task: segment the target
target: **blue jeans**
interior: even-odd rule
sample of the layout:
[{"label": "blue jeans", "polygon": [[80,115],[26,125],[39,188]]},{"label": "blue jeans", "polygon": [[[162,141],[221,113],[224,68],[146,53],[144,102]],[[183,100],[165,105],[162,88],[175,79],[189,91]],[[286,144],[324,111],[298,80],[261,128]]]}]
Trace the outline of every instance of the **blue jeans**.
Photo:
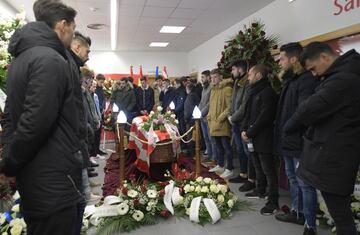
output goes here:
[{"label": "blue jeans", "polygon": [[284,161],[285,165],[285,171],[290,184],[291,204],[291,209],[300,213],[302,213],[302,207],[299,203],[299,195],[301,196],[299,193],[299,186],[296,174],[296,168],[299,162],[299,159],[289,156],[283,156]]},{"label": "blue jeans", "polygon": [[312,186],[308,185],[304,182],[298,177],[297,176],[297,180],[300,188],[299,197],[299,202],[302,207],[302,210],[305,218],[305,222],[308,227],[316,229],[316,215],[317,201],[317,197],[316,190]]},{"label": "blue jeans", "polygon": [[244,144],[244,143],[241,137],[241,133],[240,126],[236,124],[233,124],[232,127],[232,134],[236,149],[237,152],[239,157],[240,169],[240,173],[245,174],[249,173],[248,172],[248,157],[247,148],[245,151]]},{"label": "blue jeans", "polygon": [[202,118],[201,121],[201,128],[203,133],[203,137],[205,142],[206,148],[209,158],[211,158],[213,160],[217,160],[217,148],[216,143],[214,137],[210,136],[210,132],[208,124],[208,120],[207,122],[206,118]]},{"label": "blue jeans", "polygon": [[227,163],[226,169],[231,170],[233,169],[233,161],[232,148],[230,142],[230,138],[227,136],[214,136],[213,138],[215,139],[218,152],[217,160],[217,164],[222,167],[224,167],[224,152],[226,157]]}]

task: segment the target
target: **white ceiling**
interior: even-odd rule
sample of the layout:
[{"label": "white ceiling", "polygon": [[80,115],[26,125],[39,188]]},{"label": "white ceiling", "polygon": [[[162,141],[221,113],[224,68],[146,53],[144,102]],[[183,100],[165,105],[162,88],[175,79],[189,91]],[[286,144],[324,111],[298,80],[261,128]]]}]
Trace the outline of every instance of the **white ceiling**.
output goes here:
[{"label": "white ceiling", "polygon": [[[119,0],[118,45],[116,50],[131,51],[172,51],[187,52],[213,37],[217,34],[225,30],[275,0]],[[77,26],[77,30],[91,37],[93,42],[92,46],[92,50],[110,50],[110,0],[64,0],[62,1],[73,7],[78,11],[78,15],[76,19]],[[34,20],[32,9],[33,0],[5,0],[18,10],[24,8],[27,14],[29,20]],[[159,34],[160,29],[163,25],[174,26],[186,26],[186,29],[180,34]],[[101,23],[109,26],[107,29],[99,31],[88,29],[86,26],[93,23]],[[160,42],[171,42],[167,48],[149,48],[148,45],[153,41]],[[99,8],[95,13],[89,9],[93,7]]]}]

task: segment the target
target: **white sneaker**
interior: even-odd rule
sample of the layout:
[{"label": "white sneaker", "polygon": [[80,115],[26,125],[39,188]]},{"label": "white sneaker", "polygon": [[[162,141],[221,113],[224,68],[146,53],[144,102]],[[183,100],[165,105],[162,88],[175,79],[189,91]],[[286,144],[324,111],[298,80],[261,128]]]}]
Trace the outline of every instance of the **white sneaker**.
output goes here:
[{"label": "white sneaker", "polygon": [[97,158],[101,160],[103,160],[107,157],[103,156],[102,156],[98,154],[97,153],[96,158]]},{"label": "white sneaker", "polygon": [[90,162],[94,164],[98,164],[97,163],[94,157],[90,157]]},{"label": "white sneaker", "polygon": [[224,168],[219,166],[220,165],[216,165],[215,167],[209,170],[209,172],[213,172],[222,173],[224,170]]},{"label": "white sneaker", "polygon": [[229,178],[233,176],[233,171],[231,170],[225,169],[225,171],[219,176],[224,179],[225,179]]}]

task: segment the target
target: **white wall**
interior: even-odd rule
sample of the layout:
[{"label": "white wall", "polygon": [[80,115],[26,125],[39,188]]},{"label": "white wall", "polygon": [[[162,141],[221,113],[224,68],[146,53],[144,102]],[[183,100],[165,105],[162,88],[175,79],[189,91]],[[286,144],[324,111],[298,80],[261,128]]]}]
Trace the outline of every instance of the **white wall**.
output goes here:
[{"label": "white wall", "polygon": [[[267,6],[211,39],[189,52],[188,57],[189,73],[196,71],[200,73],[204,70],[215,68],[217,63],[221,57],[221,52],[226,41],[236,34],[241,29],[243,29],[243,25],[248,24],[255,19],[259,19],[265,23],[267,33],[279,35],[282,44],[293,41],[299,41],[359,23],[359,18],[360,8],[356,8],[351,11],[343,13],[337,16],[333,15],[340,10],[334,4],[334,0],[296,0],[290,4],[287,0],[277,0]],[[341,5],[345,5],[346,0],[337,0]]]},{"label": "white wall", "polygon": [[173,52],[124,52],[120,51],[114,52],[105,52],[95,51],[90,53],[90,59],[88,63],[91,68],[97,73],[113,73],[128,74],[130,70],[130,66],[133,65],[134,67],[134,74],[139,74],[139,66],[142,65],[144,75],[151,74],[155,74],[156,66],[159,66],[159,71],[162,71],[164,65],[166,66],[169,77],[176,76],[176,77],[186,75],[188,70],[187,57],[187,53]]}]

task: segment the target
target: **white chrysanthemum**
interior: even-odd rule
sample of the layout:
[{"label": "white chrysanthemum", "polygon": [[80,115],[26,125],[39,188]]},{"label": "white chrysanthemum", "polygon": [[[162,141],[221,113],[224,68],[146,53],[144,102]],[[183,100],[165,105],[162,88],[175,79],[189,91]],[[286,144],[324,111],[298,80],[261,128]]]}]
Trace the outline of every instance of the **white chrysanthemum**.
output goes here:
[{"label": "white chrysanthemum", "polygon": [[210,192],[209,191],[209,188],[206,186],[204,186],[201,188],[201,192],[206,193]]},{"label": "white chrysanthemum", "polygon": [[197,186],[195,189],[195,192],[200,193],[201,191],[201,186]]},{"label": "white chrysanthemum", "polygon": [[21,205],[17,204],[13,206],[11,210],[12,211],[16,213],[18,213],[20,210],[20,206]]},{"label": "white chrysanthemum", "polygon": [[128,196],[132,198],[134,198],[138,196],[138,192],[134,190],[130,190],[129,192],[128,190]]},{"label": "white chrysanthemum", "polygon": [[148,212],[152,210],[152,208],[148,206],[147,205],[146,209]]},{"label": "white chrysanthemum", "polygon": [[135,210],[135,211],[132,216],[133,219],[139,222],[140,221],[144,218],[144,216],[143,212],[139,210]]},{"label": "white chrysanthemum", "polygon": [[163,109],[161,106],[158,106],[157,109],[157,111],[161,112]]},{"label": "white chrysanthemum", "polygon": [[219,194],[221,195],[218,195],[217,200],[218,202],[223,203],[225,199],[223,195]]},{"label": "white chrysanthemum", "polygon": [[190,192],[196,191],[195,190],[195,186],[191,185],[190,188]]},{"label": "white chrysanthemum", "polygon": [[157,191],[155,190],[148,190],[147,192],[147,196],[150,198],[156,198],[157,196]]},{"label": "white chrysanthemum", "polygon": [[223,185],[219,184],[218,187],[220,191],[224,194],[228,191],[228,189],[227,185]]},{"label": "white chrysanthemum", "polygon": [[4,224],[6,220],[6,218],[4,214],[1,214],[0,217],[0,225]]},{"label": "white chrysanthemum", "polygon": [[20,235],[22,233],[23,227],[19,224],[15,224],[10,230],[11,235]]},{"label": "white chrysanthemum", "polygon": [[197,182],[199,183],[203,181],[203,177],[199,176],[201,177],[197,177],[196,179],[196,183]]},{"label": "white chrysanthemum", "polygon": [[175,119],[176,117],[176,115],[175,114],[171,114],[171,118]]},{"label": "white chrysanthemum", "polygon": [[18,218],[14,218],[16,219],[11,220],[9,224],[11,228],[12,227],[16,225],[18,225],[22,226],[22,220]]},{"label": "white chrysanthemum", "polygon": [[211,185],[210,187],[210,191],[217,194],[217,192],[218,194],[220,190],[219,189],[216,185]]},{"label": "white chrysanthemum", "polygon": [[175,123],[178,124],[179,124],[179,122],[176,118]]},{"label": "white chrysanthemum", "polygon": [[192,187],[188,184],[187,183],[184,187],[184,189],[185,193],[191,192],[190,191],[190,187]]},{"label": "white chrysanthemum", "polygon": [[186,210],[186,214],[189,215],[190,215],[190,208],[187,208]]},{"label": "white chrysanthemum", "polygon": [[128,213],[129,209],[129,205],[126,203],[122,203],[117,206],[117,210],[119,215],[124,215]]},{"label": "white chrysanthemum", "polygon": [[212,183],[212,179],[207,177],[206,178],[205,177],[203,181],[207,184],[211,184]]},{"label": "white chrysanthemum", "polygon": [[234,206],[234,201],[233,200],[229,200],[227,203],[230,209],[231,208]]}]

